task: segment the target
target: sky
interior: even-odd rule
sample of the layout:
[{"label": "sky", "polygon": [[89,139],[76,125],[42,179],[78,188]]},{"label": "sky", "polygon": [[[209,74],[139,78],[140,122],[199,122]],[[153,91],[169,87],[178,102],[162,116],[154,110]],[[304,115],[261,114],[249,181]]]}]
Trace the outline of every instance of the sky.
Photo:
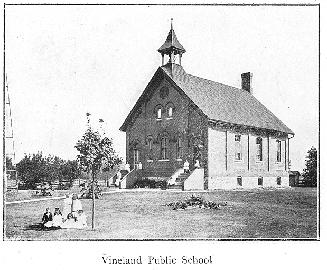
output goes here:
[{"label": "sky", "polygon": [[41,151],[45,154],[53,154],[65,159],[75,159],[78,152],[73,147],[86,129],[86,112],[91,113],[92,124],[96,127],[99,118],[103,118],[106,135],[113,138],[114,146],[120,156],[125,157],[125,135],[119,128],[156,70],[161,64],[161,57],[157,50],[163,43],[170,29],[170,18],[174,19],[174,29],[179,40],[186,50],[182,64],[187,73],[237,87],[241,85],[241,72],[253,72],[253,95],[295,132],[295,137],[290,140],[291,170],[303,170],[306,153],[313,146],[318,147],[318,59],[318,7],[303,7],[198,6],[6,6],[5,62],[11,105],[15,143],[16,163],[25,155]]}]

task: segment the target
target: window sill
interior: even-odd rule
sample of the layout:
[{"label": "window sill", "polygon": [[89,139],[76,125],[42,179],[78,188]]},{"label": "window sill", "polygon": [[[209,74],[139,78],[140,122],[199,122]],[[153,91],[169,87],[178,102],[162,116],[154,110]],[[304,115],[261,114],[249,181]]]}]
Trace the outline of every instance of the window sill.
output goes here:
[{"label": "window sill", "polygon": [[263,160],[256,160],[255,162],[259,164],[262,164],[263,162]]},{"label": "window sill", "polygon": [[174,118],[171,117],[167,117],[169,118],[166,118],[166,120],[170,120]]},{"label": "window sill", "polygon": [[245,161],[243,160],[234,160],[235,163],[243,163]]},{"label": "window sill", "polygon": [[153,160],[147,160],[148,164],[149,163],[153,162]]},{"label": "window sill", "polygon": [[162,119],[161,118],[157,118],[156,121],[162,121]]},{"label": "window sill", "polygon": [[181,162],[183,160],[181,159],[177,159],[175,160]]},{"label": "window sill", "polygon": [[158,160],[158,162],[166,162],[171,160],[168,159],[161,159],[163,160]]}]

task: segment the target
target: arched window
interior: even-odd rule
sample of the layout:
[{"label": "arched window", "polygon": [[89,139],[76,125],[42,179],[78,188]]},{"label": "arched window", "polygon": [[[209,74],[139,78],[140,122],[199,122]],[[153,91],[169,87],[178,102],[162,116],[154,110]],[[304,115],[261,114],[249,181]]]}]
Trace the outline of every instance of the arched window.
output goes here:
[{"label": "arched window", "polygon": [[149,150],[152,150],[153,146],[153,139],[154,138],[150,137],[148,139],[148,146]]},{"label": "arched window", "polygon": [[262,152],[263,154],[262,147],[262,139],[263,138],[259,137],[257,138],[256,139],[256,157],[257,161],[262,161],[263,159]]},{"label": "arched window", "polygon": [[180,137],[177,138],[176,149],[176,157],[177,159],[181,159],[182,157],[182,138]]},{"label": "arched window", "polygon": [[174,108],[170,107],[168,109],[168,117],[171,118],[172,118],[173,114],[173,109]]},{"label": "arched window", "polygon": [[168,144],[168,139],[167,137],[163,137],[161,140],[161,154],[160,156],[161,160],[167,160],[168,158],[168,154],[167,156],[168,152],[167,150]]},{"label": "arched window", "polygon": [[164,111],[164,107],[160,104],[159,104],[154,107],[154,111],[153,112],[156,118],[156,120],[162,120],[162,115]]},{"label": "arched window", "polygon": [[161,119],[162,117],[162,108],[159,107],[157,110],[157,119]]},{"label": "arched window", "polygon": [[165,107],[167,114],[167,119],[171,119],[173,116],[175,109],[175,108],[172,102],[168,102],[170,103],[167,103]]},{"label": "arched window", "polygon": [[153,138],[154,137],[150,136],[147,138],[148,154],[148,161],[152,161],[153,159]]}]

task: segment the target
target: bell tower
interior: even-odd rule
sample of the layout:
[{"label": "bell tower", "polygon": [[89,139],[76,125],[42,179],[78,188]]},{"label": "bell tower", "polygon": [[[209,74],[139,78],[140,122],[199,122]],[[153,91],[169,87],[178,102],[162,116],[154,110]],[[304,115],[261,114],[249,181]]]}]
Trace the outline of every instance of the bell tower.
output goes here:
[{"label": "bell tower", "polygon": [[177,64],[176,61],[176,57],[178,54],[179,58],[179,65],[181,65],[182,54],[186,52],[184,48],[180,43],[177,38],[173,28],[173,19],[171,19],[171,28],[169,32],[165,42],[164,43],[158,50],[162,57],[162,65],[165,65],[164,59],[167,54],[169,57],[168,63],[172,63]]}]

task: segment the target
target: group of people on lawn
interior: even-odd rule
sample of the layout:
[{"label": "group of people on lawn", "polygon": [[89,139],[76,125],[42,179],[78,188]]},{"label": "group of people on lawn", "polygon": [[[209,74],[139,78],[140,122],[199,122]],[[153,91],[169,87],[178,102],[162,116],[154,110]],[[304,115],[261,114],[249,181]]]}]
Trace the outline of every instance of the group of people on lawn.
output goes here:
[{"label": "group of people on lawn", "polygon": [[87,227],[87,222],[85,213],[83,211],[81,202],[76,194],[71,195],[67,195],[63,202],[63,211],[61,212],[59,207],[54,209],[54,213],[52,214],[49,208],[46,208],[46,212],[43,215],[42,220],[42,224],[44,228],[76,228],[78,229]]}]

